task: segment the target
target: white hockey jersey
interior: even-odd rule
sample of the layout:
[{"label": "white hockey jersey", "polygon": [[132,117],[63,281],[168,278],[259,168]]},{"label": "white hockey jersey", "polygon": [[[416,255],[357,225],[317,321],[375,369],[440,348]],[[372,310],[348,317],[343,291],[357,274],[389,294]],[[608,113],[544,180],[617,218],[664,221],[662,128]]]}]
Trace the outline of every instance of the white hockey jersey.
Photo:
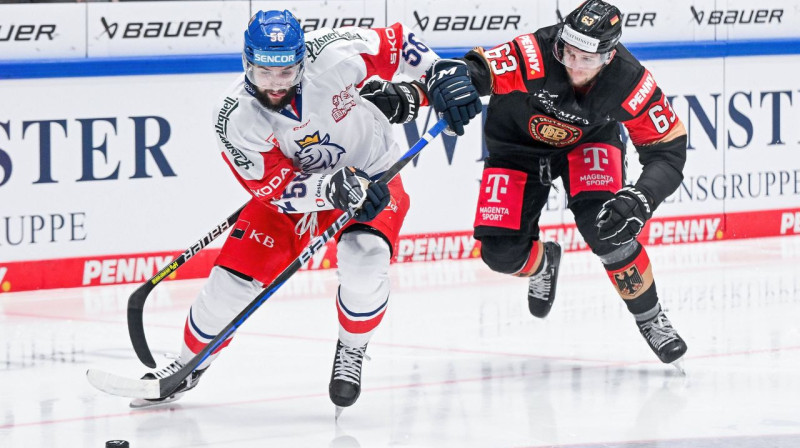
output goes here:
[{"label": "white hockey jersey", "polygon": [[389,122],[376,106],[360,98],[358,91],[365,81],[376,76],[389,81],[397,74],[416,80],[422,79],[426,70],[439,56],[405,30],[403,24],[397,23],[390,27],[370,29],[352,27],[322,28],[306,34],[305,70],[293,102],[279,112],[264,108],[250,92],[243,73],[228,90],[214,110],[214,124],[218,144],[224,158],[240,182],[256,199],[288,213],[302,213],[333,208],[323,196],[328,175],[345,166],[354,166],[375,177],[390,167],[402,154],[392,135]]}]

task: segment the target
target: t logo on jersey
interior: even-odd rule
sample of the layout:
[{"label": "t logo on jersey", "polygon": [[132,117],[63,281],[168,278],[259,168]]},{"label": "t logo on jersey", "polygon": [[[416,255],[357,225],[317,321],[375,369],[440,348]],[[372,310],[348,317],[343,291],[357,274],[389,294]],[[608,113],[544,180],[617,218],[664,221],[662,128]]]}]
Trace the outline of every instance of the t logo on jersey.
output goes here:
[{"label": "t logo on jersey", "polygon": [[580,193],[590,191],[604,191],[615,192],[622,188],[622,152],[619,148],[601,143],[587,143],[570,150],[567,156],[569,167],[570,196],[574,197]]},{"label": "t logo on jersey", "polygon": [[335,165],[346,151],[340,146],[330,142],[330,138],[328,134],[321,138],[317,130],[314,134],[305,136],[303,139],[295,140],[300,148],[294,155],[303,171],[310,172],[327,169]]},{"label": "t logo on jersey", "polygon": [[509,181],[509,176],[502,174],[490,174],[487,178],[487,185],[485,189],[485,193],[490,195],[486,202],[493,203],[501,203],[500,199],[498,198],[498,194],[506,194],[507,190],[506,186]]},{"label": "t logo on jersey", "polygon": [[474,226],[487,226],[514,229],[518,230],[520,227],[525,185],[527,181],[527,173],[503,168],[485,168],[482,177]]},{"label": "t logo on jersey", "polygon": [[[604,171],[600,164],[608,165],[607,151],[605,148],[597,147],[588,147],[583,149],[583,155],[586,156],[590,153],[592,154],[588,157],[584,157],[584,162],[588,164],[592,163],[592,167],[588,169],[591,171]],[[602,156],[599,154],[602,153]]]}]

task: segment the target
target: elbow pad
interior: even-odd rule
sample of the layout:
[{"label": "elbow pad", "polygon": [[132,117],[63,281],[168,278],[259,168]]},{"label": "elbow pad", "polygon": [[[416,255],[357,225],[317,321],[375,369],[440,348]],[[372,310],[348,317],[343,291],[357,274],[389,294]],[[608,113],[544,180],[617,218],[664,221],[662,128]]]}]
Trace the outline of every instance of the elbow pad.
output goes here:
[{"label": "elbow pad", "polygon": [[634,186],[646,195],[654,209],[679,187],[683,179],[683,170],[686,160],[686,149],[688,140],[686,135],[682,135],[670,141],[637,147],[640,162],[643,166],[643,172]]}]

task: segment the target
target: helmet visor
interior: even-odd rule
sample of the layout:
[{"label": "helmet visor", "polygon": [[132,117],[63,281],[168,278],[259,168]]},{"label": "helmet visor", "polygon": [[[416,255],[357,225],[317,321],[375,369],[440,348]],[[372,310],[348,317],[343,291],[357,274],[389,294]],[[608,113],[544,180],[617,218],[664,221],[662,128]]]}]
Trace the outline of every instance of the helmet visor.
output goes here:
[{"label": "helmet visor", "polygon": [[584,51],[559,39],[555,42],[554,51],[554,55],[556,59],[568,68],[580,70],[589,70],[596,69],[604,65],[610,58],[611,52],[599,53],[593,53]]},{"label": "helmet visor", "polygon": [[302,76],[303,68],[303,61],[287,66],[267,66],[255,65],[248,63],[246,65],[246,76],[252,83],[261,89],[268,90],[279,90],[288,89],[299,83]]}]

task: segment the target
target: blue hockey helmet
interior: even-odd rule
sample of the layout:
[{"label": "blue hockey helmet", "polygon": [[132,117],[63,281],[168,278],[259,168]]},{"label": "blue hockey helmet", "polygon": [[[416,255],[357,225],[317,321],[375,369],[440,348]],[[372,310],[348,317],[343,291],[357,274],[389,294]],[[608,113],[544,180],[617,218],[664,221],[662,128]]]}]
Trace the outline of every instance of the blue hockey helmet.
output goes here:
[{"label": "blue hockey helmet", "polygon": [[280,11],[258,11],[251,19],[244,34],[244,40],[243,63],[248,79],[257,86],[267,89],[287,88],[299,83],[303,73],[305,50],[304,33],[298,21],[288,10]]}]

